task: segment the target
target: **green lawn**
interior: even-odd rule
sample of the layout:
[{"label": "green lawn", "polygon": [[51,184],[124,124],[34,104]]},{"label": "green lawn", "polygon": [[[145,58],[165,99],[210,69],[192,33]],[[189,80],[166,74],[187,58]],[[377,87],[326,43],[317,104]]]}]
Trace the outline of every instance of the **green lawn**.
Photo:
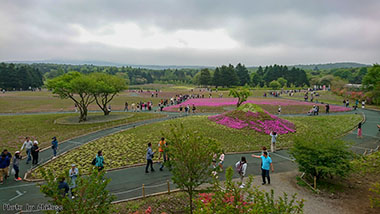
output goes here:
[{"label": "green lawn", "polygon": [[[74,111],[74,104],[72,100],[68,99],[61,99],[55,95],[50,92],[46,91],[37,91],[35,92],[8,92],[4,94],[0,94],[0,113],[9,113],[32,112],[42,112],[65,111]],[[152,101],[156,106],[160,100],[160,98],[152,98],[149,96],[135,96],[129,92],[122,92],[113,99],[110,104],[111,104],[112,110],[123,110],[126,102],[130,104],[140,102],[140,101],[145,102]],[[96,104],[95,102],[89,106],[89,110],[101,110]]]},{"label": "green lawn", "polygon": [[[178,125],[183,123],[186,128],[212,138],[220,142],[226,152],[238,152],[245,151],[260,150],[262,146],[270,147],[270,136],[247,129],[237,130],[220,125],[208,120],[206,116],[194,116],[184,118],[156,123],[139,127],[106,137],[87,144],[60,157],[45,165],[45,168],[49,168],[55,171],[61,171],[68,167],[66,163],[77,163],[82,171],[86,173],[91,167],[91,161],[98,150],[103,150],[106,163],[107,161],[106,169],[115,168],[145,162],[146,143],[152,142],[154,151],[157,147],[158,142],[162,136],[166,136],[171,128],[172,124]],[[279,136],[277,145],[279,148],[291,146],[293,137],[297,135],[321,135],[333,138],[341,135],[352,129],[362,119],[361,115],[350,114],[348,115],[324,116],[308,117],[285,117],[289,120],[296,124],[297,133],[284,135]],[[39,177],[38,172],[33,177]]]},{"label": "green lawn", "polygon": [[[123,119],[108,122],[89,124],[65,125],[55,124],[54,121],[60,118],[64,118],[69,116],[73,116],[76,114],[53,114],[31,115],[7,116],[0,116],[0,139],[0,145],[1,151],[6,148],[13,153],[20,149],[25,139],[25,136],[36,137],[40,144],[40,148],[50,147],[51,137],[56,136],[60,142],[65,140],[91,132],[117,125],[129,123],[140,120],[144,120],[163,116],[164,115],[149,113],[110,113],[113,114],[128,114],[132,117],[122,118]],[[88,115],[100,115],[100,113],[90,114]]]}]

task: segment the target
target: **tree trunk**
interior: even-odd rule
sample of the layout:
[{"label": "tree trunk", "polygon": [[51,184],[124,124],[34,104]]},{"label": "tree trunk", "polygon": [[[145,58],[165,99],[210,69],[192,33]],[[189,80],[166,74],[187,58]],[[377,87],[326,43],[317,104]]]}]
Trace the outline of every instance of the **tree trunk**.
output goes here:
[{"label": "tree trunk", "polygon": [[110,112],[105,106],[103,110],[105,116],[109,115],[110,113]]},{"label": "tree trunk", "polygon": [[193,197],[193,193],[191,189],[189,192],[189,196],[190,202],[189,200],[190,205],[189,203],[190,207],[190,213],[192,214],[193,212],[193,203],[192,199]]},{"label": "tree trunk", "polygon": [[241,105],[240,100],[240,98],[238,98],[237,107],[239,107]]},{"label": "tree trunk", "polygon": [[82,122],[87,121],[87,115],[88,111],[86,107],[81,106],[80,109],[80,114],[79,123]]}]

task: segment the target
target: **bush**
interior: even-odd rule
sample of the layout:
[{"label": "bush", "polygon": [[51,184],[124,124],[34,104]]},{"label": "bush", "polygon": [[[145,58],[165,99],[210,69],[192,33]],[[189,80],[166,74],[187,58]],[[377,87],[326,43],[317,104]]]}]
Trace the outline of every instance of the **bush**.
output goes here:
[{"label": "bush", "polygon": [[[106,188],[111,179],[104,179],[104,171],[100,172],[94,170],[91,175],[87,176],[79,176],[76,181],[76,188],[73,190],[76,197],[73,199],[69,198],[68,195],[63,195],[61,190],[58,187],[58,183],[57,178],[65,177],[65,179],[70,186],[68,172],[63,175],[56,175],[51,171],[44,171],[43,169],[42,173],[45,183],[40,185],[40,190],[46,197],[50,198],[49,202],[61,208],[60,213],[89,213],[87,214],[95,213],[110,213],[112,210],[111,203],[115,197],[110,194]],[[52,213],[56,213],[56,211],[49,211]]]},{"label": "bush", "polygon": [[[368,156],[361,156],[361,157],[354,160],[353,163],[354,168],[358,173],[365,174],[379,175],[380,173],[379,169],[380,165],[380,152],[376,152]],[[376,182],[371,184],[371,188],[369,189],[373,194],[373,196],[370,196],[370,200],[372,208],[373,207],[380,207],[380,182]]]},{"label": "bush", "polygon": [[294,157],[299,166],[299,170],[305,173],[317,178],[317,180],[324,178],[328,176],[339,176],[343,177],[347,175],[351,170],[351,165],[350,161],[353,157],[353,153],[349,149],[349,147],[347,143],[341,140],[333,139],[328,139],[321,136],[310,136],[306,137],[299,137],[295,138],[293,148],[289,151]]},{"label": "bush", "polygon": [[172,168],[172,180],[178,187],[188,193],[189,197],[190,213],[193,213],[193,197],[197,187],[209,181],[211,177],[212,168],[210,167],[212,163],[213,155],[218,153],[220,151],[219,144],[214,140],[203,135],[198,132],[194,132],[184,129],[183,125],[179,126],[175,126],[171,131],[171,134],[168,138],[168,142],[170,142],[167,148],[167,153],[170,158],[170,165]]},{"label": "bush", "polygon": [[213,183],[213,187],[210,189],[211,193],[205,193],[198,195],[201,196],[195,200],[196,208],[195,213],[201,214],[222,213],[303,213],[303,208],[304,204],[303,200],[297,200],[296,195],[292,195],[289,200],[287,193],[275,200],[273,189],[270,193],[259,190],[257,186],[252,186],[253,177],[249,177],[248,182],[241,188],[241,183],[232,182],[233,170],[231,167],[226,170],[226,179],[224,188],[221,187],[219,180],[215,178]]}]

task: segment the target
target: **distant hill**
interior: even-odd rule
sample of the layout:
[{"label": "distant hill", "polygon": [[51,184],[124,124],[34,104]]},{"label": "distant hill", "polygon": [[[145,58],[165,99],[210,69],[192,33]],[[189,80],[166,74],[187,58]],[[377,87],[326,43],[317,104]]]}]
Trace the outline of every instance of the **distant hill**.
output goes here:
[{"label": "distant hill", "polygon": [[[81,65],[88,64],[86,65],[104,66],[115,66],[119,67],[123,66],[127,66],[135,68],[140,68],[156,70],[171,69],[195,69],[210,68],[214,70],[215,66],[194,66],[188,65],[190,66],[184,65],[148,65],[128,64],[118,63],[103,61],[67,60],[38,60],[34,61],[6,61],[9,63],[18,63],[29,64],[38,63],[61,64]],[[342,62],[338,63],[314,64],[302,65],[304,64],[294,65],[289,65],[288,68],[294,67],[307,70],[322,70],[338,68],[350,68],[367,67],[371,65],[368,65],[359,63],[351,62]],[[256,70],[259,66],[248,66],[247,68],[252,71]],[[266,66],[261,66],[264,67]]]},{"label": "distant hill", "polygon": [[343,62],[339,63],[335,63],[319,64],[302,65],[298,65],[288,66],[289,67],[294,67],[302,69],[315,70],[323,70],[341,68],[352,68],[367,67],[371,65],[369,65],[363,64],[351,62]]},{"label": "distant hill", "polygon": [[90,61],[70,60],[38,60],[34,61],[7,61],[7,63],[11,63],[30,64],[36,63],[57,64],[61,64],[80,65],[84,65],[107,66],[114,66],[118,67],[127,66],[135,68],[140,68],[156,70],[171,69],[194,69],[211,68],[215,68],[212,66],[194,66],[188,65],[190,66],[184,65],[148,65],[128,64],[118,63],[103,61]]}]

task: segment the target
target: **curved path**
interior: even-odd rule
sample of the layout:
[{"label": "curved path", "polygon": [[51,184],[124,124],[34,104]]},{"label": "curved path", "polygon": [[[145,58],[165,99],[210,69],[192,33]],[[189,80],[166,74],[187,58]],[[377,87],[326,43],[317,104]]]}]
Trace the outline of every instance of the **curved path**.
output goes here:
[{"label": "curved path", "polygon": [[[124,169],[108,172],[106,176],[112,179],[108,187],[111,193],[117,196],[117,200],[129,199],[141,196],[142,192],[141,188],[143,183],[145,186],[145,193],[150,194],[165,191],[167,190],[167,181],[170,180],[170,174],[165,168],[163,172],[158,171],[158,165],[155,163],[156,172],[147,174],[144,173],[144,166]],[[46,203],[48,199],[41,194],[36,183],[21,182],[14,182],[13,177],[0,186],[0,199],[1,205],[8,204],[31,204]],[[380,112],[376,111],[359,109],[357,113],[364,113],[366,117],[366,121],[363,125],[363,134],[364,138],[357,140],[355,131],[348,133],[342,139],[354,142],[352,149],[356,152],[360,154],[367,150],[376,148],[380,143],[380,135],[375,123],[379,123],[380,116]],[[60,144],[60,153],[67,151],[95,139],[121,131],[129,129],[138,126],[181,117],[176,113],[167,113],[167,117],[142,121],[103,130],[73,139]],[[286,150],[282,150],[272,154],[272,157],[276,172],[284,172],[296,169],[296,164],[292,162],[292,159]],[[250,158],[250,154],[232,154],[226,156],[225,163],[225,167],[233,166],[242,156],[248,157],[248,174],[259,175],[259,170],[260,160],[256,159]],[[40,153],[40,158],[42,162],[50,160],[52,151],[49,149]],[[26,165],[25,158],[20,164],[22,176],[31,165]],[[0,213],[4,210],[0,206]],[[336,113],[340,115],[345,113]]]}]

